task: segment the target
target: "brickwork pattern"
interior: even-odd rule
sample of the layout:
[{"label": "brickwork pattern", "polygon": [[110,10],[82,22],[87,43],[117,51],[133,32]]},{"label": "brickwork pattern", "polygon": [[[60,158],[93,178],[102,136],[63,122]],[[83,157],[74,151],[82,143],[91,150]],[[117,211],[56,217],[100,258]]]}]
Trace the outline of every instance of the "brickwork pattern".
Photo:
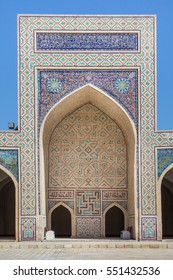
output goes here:
[{"label": "brickwork pattern", "polygon": [[126,151],[126,145],[124,137],[118,126],[105,114],[92,105],[91,104],[87,104],[78,109],[63,120],[55,129],[51,137],[49,149],[49,188],[54,187],[65,187],[74,188],[78,187],[97,188],[127,188],[127,174]]},{"label": "brickwork pattern", "polygon": [[88,217],[77,217],[76,220],[76,227],[77,237],[80,238],[90,238],[92,235],[92,238],[97,238],[101,237],[101,220],[100,218]]},{"label": "brickwork pattern", "polygon": [[[99,216],[100,222],[102,214],[101,204],[102,194],[100,190],[109,189],[104,199],[113,199],[107,196],[113,195],[114,201],[125,199],[127,204],[127,193],[124,194],[123,191],[127,192],[127,168],[126,145],[123,133],[116,123],[105,114],[94,106],[90,104],[86,104],[64,118],[57,126],[52,133],[49,146],[49,167],[48,208],[50,208],[50,199],[55,198],[59,200],[62,195],[67,198],[70,203],[74,203],[76,211],[74,215],[76,218],[76,236],[85,237],[87,227],[87,237],[91,237],[101,236],[101,233],[97,233],[103,229],[101,224],[97,230],[96,234],[91,231],[91,227],[95,226],[89,216],[92,216],[93,222],[95,216]],[[72,189],[76,192],[76,200],[72,199],[70,194]],[[113,190],[119,189],[117,193]],[[67,191],[62,192],[62,188]],[[88,219],[78,219],[84,217]],[[99,190],[93,190],[95,187]],[[109,191],[111,187],[112,192]]]}]

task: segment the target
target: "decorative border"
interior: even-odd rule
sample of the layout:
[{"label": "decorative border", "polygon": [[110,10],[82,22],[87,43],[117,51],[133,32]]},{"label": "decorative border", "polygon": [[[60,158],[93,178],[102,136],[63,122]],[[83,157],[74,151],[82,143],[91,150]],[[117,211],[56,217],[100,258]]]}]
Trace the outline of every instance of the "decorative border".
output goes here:
[{"label": "decorative border", "polygon": [[[87,31],[89,30],[81,31],[71,31],[41,30],[34,30],[34,53],[61,53],[65,52],[76,53],[83,52],[81,53],[91,52],[98,53],[96,52],[103,53],[115,53],[119,52],[128,53],[140,53],[141,48],[141,44],[140,31],[134,30],[130,32],[125,30],[121,31]],[[99,42],[102,46],[102,48],[99,47]]]}]

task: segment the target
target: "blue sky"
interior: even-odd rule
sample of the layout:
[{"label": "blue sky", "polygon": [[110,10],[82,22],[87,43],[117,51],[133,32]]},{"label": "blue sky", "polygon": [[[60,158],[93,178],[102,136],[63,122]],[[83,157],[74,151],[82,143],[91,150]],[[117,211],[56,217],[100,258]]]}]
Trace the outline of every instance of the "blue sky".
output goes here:
[{"label": "blue sky", "polygon": [[18,114],[17,103],[17,18],[17,14],[116,14],[153,14],[157,15],[157,101],[158,129],[173,130],[173,89],[172,85],[173,77],[173,21],[172,17],[173,9],[173,0],[104,0],[12,0],[4,1],[0,0],[0,24],[1,28],[0,51],[0,59],[1,63],[0,72],[0,129],[8,129],[8,121],[13,121],[17,125]]}]

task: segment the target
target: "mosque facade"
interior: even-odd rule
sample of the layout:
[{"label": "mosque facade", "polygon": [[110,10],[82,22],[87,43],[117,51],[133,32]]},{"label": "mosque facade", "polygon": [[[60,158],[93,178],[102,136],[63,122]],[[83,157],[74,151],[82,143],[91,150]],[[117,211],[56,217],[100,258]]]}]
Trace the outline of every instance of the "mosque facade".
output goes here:
[{"label": "mosque facade", "polygon": [[160,240],[173,237],[173,131],[157,131],[156,102],[157,89],[156,56],[156,17],[151,15],[98,16],[74,15],[18,15],[18,128],[13,130],[0,131],[0,235],[1,239],[13,238],[17,241],[40,241],[44,239],[46,230],[54,230],[56,238],[118,238],[122,229],[129,230],[133,240]]}]

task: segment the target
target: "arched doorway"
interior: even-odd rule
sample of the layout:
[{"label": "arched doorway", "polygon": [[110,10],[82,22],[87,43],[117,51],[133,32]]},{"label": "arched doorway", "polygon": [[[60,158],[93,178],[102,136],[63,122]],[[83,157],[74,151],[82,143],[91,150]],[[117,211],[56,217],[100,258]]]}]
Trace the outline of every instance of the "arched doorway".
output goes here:
[{"label": "arched doorway", "polygon": [[6,174],[1,168],[0,170],[0,238],[3,239],[15,239],[15,222],[16,224],[15,218],[16,214],[15,199],[15,186],[13,181],[8,174]]},{"label": "arched doorway", "polygon": [[162,238],[173,238],[173,168],[171,168],[165,175],[162,181],[161,188],[161,197],[162,215]]},{"label": "arched doorway", "polygon": [[124,230],[124,214],[121,209],[116,206],[112,206],[106,213],[105,218],[105,237],[120,237],[120,234],[121,230]]},{"label": "arched doorway", "polygon": [[55,233],[55,237],[70,237],[72,236],[71,223],[71,214],[69,210],[65,207],[62,205],[59,206],[53,210],[51,217],[51,228]]}]

